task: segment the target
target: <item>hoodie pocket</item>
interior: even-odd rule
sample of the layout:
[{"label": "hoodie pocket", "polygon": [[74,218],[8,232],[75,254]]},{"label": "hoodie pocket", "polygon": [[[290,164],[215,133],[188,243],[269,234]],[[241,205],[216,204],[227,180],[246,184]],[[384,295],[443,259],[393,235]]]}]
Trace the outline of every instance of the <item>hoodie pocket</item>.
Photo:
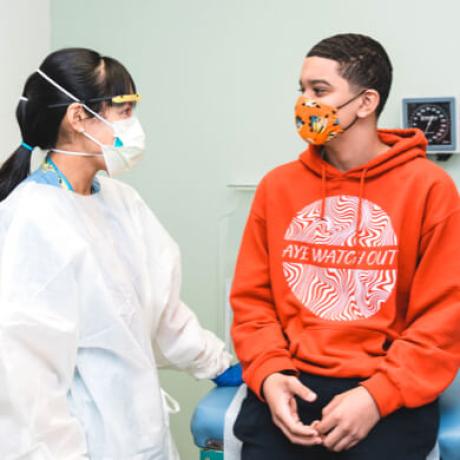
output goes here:
[{"label": "hoodie pocket", "polygon": [[351,328],[311,327],[304,330],[291,339],[290,351],[297,359],[324,367],[340,367],[346,362],[358,361],[364,358],[372,358],[385,356],[389,342],[387,336],[381,332],[358,328]]}]

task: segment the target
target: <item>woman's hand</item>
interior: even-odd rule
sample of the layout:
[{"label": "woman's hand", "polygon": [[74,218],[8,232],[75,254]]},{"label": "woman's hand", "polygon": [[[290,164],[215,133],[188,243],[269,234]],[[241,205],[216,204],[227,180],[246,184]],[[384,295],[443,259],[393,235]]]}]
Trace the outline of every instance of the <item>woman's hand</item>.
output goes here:
[{"label": "woman's hand", "polygon": [[243,383],[242,376],[242,370],[241,365],[242,364],[238,363],[231,366],[227,369],[221,374],[212,380],[216,385],[220,387],[225,386],[239,386]]}]

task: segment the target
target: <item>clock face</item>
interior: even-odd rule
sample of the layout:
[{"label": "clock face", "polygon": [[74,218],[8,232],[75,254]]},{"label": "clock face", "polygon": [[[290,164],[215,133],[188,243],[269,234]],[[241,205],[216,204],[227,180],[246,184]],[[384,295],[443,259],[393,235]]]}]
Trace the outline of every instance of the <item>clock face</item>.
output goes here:
[{"label": "clock face", "polygon": [[421,129],[424,133],[428,141],[430,146],[436,146],[451,145],[453,142],[451,129],[452,121],[452,114],[451,105],[449,101],[443,102],[417,102],[409,103],[407,108],[408,122],[408,126]]}]

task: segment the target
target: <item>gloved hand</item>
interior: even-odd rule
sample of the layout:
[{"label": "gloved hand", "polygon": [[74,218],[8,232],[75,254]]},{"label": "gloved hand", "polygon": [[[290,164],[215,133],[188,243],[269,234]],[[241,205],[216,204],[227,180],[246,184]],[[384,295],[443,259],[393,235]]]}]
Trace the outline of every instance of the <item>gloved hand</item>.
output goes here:
[{"label": "gloved hand", "polygon": [[214,379],[212,380],[216,385],[220,387],[231,386],[239,386],[243,383],[242,376],[242,368],[240,362],[231,366],[225,371]]}]

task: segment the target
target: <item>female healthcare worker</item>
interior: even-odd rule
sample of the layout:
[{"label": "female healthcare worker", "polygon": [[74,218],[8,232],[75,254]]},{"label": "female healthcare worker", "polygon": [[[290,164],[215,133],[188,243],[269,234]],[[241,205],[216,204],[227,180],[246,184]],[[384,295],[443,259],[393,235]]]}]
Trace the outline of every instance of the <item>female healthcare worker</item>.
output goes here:
[{"label": "female healthcare worker", "polygon": [[[16,112],[23,142],[0,170],[0,369],[0,459],[46,460],[109,459],[118,460],[170,460],[178,457],[169,432],[167,398],[160,388],[157,366],[166,363],[189,372],[198,379],[221,377],[229,367],[230,357],[221,341],[210,332],[202,329],[193,313],[180,299],[180,264],[178,247],[133,188],[111,178],[95,176],[99,170],[106,170],[110,177],[123,172],[138,162],[144,150],[144,132],[133,112],[138,97],[132,77],[119,62],[87,49],[66,49],[51,53],[27,81]],[[31,152],[38,153],[41,149],[48,153],[39,170],[29,175]]]}]

